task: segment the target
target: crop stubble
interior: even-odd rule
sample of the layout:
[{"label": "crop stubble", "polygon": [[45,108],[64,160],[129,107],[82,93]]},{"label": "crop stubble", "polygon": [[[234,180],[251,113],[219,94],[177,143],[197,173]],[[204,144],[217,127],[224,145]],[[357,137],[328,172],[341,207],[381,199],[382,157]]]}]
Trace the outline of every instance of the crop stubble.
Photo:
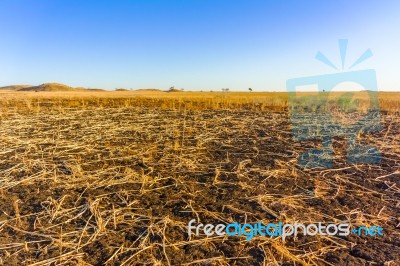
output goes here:
[{"label": "crop stubble", "polygon": [[[0,262],[6,265],[144,265],[363,265],[370,262],[380,265],[395,265],[400,263],[399,211],[400,175],[399,161],[400,139],[399,115],[388,111],[382,113],[382,131],[361,136],[361,142],[378,147],[384,156],[380,165],[350,164],[345,161],[346,140],[338,138],[334,140],[335,154],[335,168],[305,170],[297,167],[296,158],[302,152],[319,144],[318,140],[293,142],[286,104],[269,108],[248,100],[234,101],[222,95],[218,104],[208,100],[196,106],[194,99],[191,104],[157,97],[122,98],[104,97],[69,98],[36,96],[19,98],[13,94],[1,100],[0,142]],[[193,218],[205,223],[254,222],[275,223],[347,221],[353,225],[381,225],[384,229],[385,237],[365,237],[299,236],[294,240],[291,236],[284,242],[279,238],[257,237],[250,241],[240,237],[203,236],[188,238],[186,225]]]}]

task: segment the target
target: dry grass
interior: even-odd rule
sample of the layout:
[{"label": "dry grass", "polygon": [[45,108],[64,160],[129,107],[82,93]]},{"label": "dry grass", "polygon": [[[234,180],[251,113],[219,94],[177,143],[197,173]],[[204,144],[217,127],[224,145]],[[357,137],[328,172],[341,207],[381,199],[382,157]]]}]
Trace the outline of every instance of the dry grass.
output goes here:
[{"label": "dry grass", "polygon": [[[11,265],[280,265],[363,265],[369,262],[376,265],[395,265],[399,263],[400,246],[399,227],[400,159],[399,94],[385,93],[380,97],[383,127],[380,132],[362,135],[362,142],[379,147],[383,155],[382,165],[349,164],[344,158],[345,140],[338,139],[333,143],[336,148],[335,168],[304,170],[297,167],[296,158],[302,152],[316,145],[317,141],[293,142],[291,132],[286,93],[174,93],[152,92],[13,93],[1,92],[0,104],[0,264]],[[253,222],[335,222],[346,221],[354,225],[382,225],[386,234],[382,238],[325,236],[289,238],[284,242],[279,238],[257,237],[250,241],[237,237],[204,236],[188,238],[186,226],[193,217],[204,223]]]}]

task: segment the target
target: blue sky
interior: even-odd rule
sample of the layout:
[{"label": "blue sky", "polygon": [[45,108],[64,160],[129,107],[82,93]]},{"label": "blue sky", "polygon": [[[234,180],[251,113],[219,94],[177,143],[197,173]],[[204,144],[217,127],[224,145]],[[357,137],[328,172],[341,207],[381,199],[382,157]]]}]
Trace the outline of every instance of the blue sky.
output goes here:
[{"label": "blue sky", "polygon": [[59,82],[74,86],[111,89],[119,87],[132,88],[155,88],[166,89],[173,86],[187,90],[220,90],[226,88],[237,90],[274,91],[285,90],[286,79],[313,75],[337,73],[314,58],[317,51],[321,51],[336,64],[341,64],[337,40],[343,38],[349,39],[347,63],[351,63],[367,49],[371,48],[374,56],[353,70],[376,68],[379,90],[400,90],[400,1],[316,1],[200,0],[133,0],[129,1],[27,0],[0,0],[0,86],[12,84],[40,84],[46,82]]}]

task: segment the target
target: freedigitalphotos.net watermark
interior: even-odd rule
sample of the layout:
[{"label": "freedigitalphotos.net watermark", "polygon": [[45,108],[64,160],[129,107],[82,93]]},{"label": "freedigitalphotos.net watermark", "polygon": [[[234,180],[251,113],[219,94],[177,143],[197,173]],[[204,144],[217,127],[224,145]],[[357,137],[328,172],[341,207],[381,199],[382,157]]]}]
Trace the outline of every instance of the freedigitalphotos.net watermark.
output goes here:
[{"label": "freedigitalphotos.net watermark", "polygon": [[275,223],[263,224],[262,222],[241,224],[237,222],[228,224],[216,224],[218,225],[197,223],[196,219],[189,220],[188,227],[187,226],[189,238],[193,235],[200,236],[200,235],[211,236],[215,235],[224,236],[243,236],[248,241],[258,236],[263,237],[282,237],[282,241],[289,237],[295,237],[301,234],[305,236],[327,235],[332,236],[347,236],[351,234],[362,236],[383,236],[383,228],[379,226],[362,226],[351,229],[349,223],[342,223],[336,224],[332,223],[328,224],[318,223],[305,224],[301,223],[288,224],[284,224],[281,222]]}]

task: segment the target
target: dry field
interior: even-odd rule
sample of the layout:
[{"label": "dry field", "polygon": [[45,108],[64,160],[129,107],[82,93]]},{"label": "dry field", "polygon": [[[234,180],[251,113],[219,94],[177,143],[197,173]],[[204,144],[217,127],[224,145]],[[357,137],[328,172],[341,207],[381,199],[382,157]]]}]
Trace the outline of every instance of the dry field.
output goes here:
[{"label": "dry field", "polygon": [[[382,128],[379,132],[360,135],[361,143],[378,147],[383,157],[380,165],[346,163],[346,139],[334,138],[335,166],[331,169],[302,169],[296,165],[299,154],[320,144],[317,140],[293,141],[286,93],[96,92],[4,92],[0,93],[0,265],[393,265],[400,265],[400,93],[380,93]],[[347,222],[353,226],[378,225],[384,227],[384,236],[308,236],[288,237],[285,242],[279,237],[256,237],[249,242],[243,237],[212,236],[187,237],[187,224],[192,219],[211,224],[238,222],[288,223]]]}]

